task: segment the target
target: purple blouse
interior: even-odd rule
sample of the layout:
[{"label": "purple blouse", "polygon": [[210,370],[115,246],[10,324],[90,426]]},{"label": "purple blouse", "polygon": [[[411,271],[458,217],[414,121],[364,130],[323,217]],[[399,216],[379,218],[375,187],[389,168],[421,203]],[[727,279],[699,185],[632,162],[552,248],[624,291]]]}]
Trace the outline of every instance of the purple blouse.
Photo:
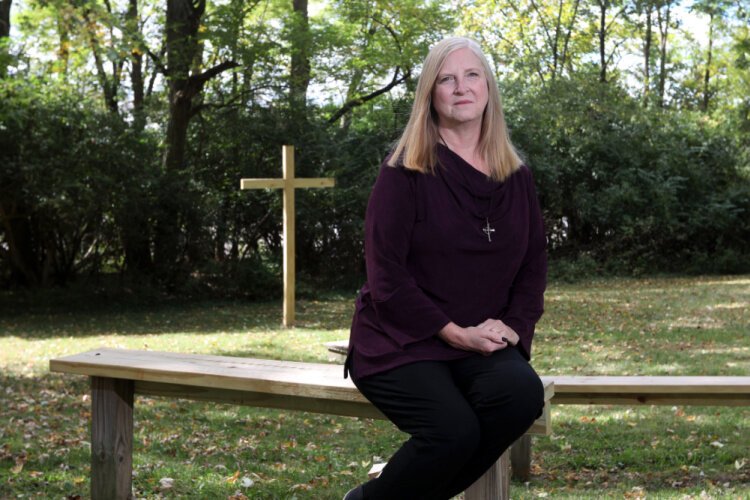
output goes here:
[{"label": "purple blouse", "polygon": [[450,320],[462,327],[475,326],[489,318],[501,319],[520,336],[519,350],[529,360],[535,325],[542,315],[547,266],[543,222],[531,172],[525,165],[503,182],[493,181],[440,143],[438,149],[439,164],[432,175],[383,164],[369,199],[365,220],[365,251],[367,279],[357,298],[349,342],[353,377],[359,378],[420,360],[453,360],[476,354],[452,347],[436,335]]}]

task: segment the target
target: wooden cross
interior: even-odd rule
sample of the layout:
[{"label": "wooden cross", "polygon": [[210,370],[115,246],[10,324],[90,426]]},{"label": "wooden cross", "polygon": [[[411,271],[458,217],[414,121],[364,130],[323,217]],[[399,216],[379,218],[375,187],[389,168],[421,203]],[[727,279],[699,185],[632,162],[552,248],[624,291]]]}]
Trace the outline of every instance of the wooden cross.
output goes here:
[{"label": "wooden cross", "polygon": [[241,179],[241,189],[283,189],[283,243],[284,251],[283,262],[284,284],[283,319],[284,328],[294,325],[295,318],[295,188],[318,188],[333,187],[336,179],[330,178],[295,178],[294,163],[294,147],[285,144],[282,148],[283,170],[283,175],[281,179],[276,178],[260,179]]}]

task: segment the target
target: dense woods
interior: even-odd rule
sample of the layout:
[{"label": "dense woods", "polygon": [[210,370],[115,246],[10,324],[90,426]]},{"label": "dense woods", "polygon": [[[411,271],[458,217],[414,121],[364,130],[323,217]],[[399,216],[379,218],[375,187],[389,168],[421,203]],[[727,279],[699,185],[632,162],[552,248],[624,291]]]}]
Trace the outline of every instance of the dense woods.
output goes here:
[{"label": "dense woods", "polygon": [[382,159],[406,121],[421,61],[432,43],[451,33],[473,36],[485,47],[500,83],[512,136],[535,174],[545,218],[554,273],[568,276],[597,273],[704,272],[746,272],[750,270],[750,7],[748,0],[405,0],[328,0],[320,3],[303,0],[28,0],[22,4],[0,0],[0,287],[48,287],[115,276],[120,283],[157,285],[167,290],[264,296],[280,288],[281,197],[274,191],[240,192],[240,177],[280,177],[282,143],[296,146],[298,177],[336,177],[336,188],[297,193],[298,274],[312,287],[353,287],[363,279],[362,225],[367,196]]}]

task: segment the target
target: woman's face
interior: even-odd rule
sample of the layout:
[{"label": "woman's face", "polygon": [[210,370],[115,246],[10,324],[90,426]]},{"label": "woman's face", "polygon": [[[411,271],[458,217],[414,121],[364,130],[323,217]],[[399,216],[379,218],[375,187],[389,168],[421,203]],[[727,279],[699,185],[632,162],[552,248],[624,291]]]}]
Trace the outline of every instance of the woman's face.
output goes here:
[{"label": "woman's face", "polygon": [[432,103],[439,118],[439,125],[443,127],[450,127],[478,122],[480,125],[488,100],[488,89],[486,76],[479,58],[469,48],[461,48],[450,53],[443,63],[433,87],[432,94]]}]

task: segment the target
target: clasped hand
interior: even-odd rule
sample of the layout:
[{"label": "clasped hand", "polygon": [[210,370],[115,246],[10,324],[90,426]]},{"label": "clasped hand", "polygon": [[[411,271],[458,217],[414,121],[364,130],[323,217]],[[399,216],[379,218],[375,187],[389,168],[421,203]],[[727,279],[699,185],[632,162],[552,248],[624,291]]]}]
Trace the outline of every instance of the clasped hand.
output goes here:
[{"label": "clasped hand", "polygon": [[486,320],[478,325],[465,328],[460,327],[452,322],[447,325],[439,332],[439,336],[451,346],[459,349],[473,351],[485,355],[489,355],[493,352],[506,348],[509,345],[513,346],[517,344],[520,339],[518,335],[515,331],[500,320],[491,318]]}]

